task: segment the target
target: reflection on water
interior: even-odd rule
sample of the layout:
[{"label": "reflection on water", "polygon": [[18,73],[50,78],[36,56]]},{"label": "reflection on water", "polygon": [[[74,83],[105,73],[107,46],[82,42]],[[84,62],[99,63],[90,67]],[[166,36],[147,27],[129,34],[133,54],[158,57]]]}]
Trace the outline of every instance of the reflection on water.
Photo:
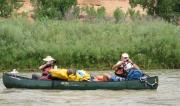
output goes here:
[{"label": "reflection on water", "polygon": [[[109,106],[141,106],[150,106],[148,105],[155,106],[179,106],[180,104],[180,70],[162,70],[160,71],[154,70],[149,72],[148,73],[148,74],[153,75],[158,75],[159,77],[159,86],[157,90],[115,90],[117,91],[111,90],[87,90],[83,91],[77,90],[40,90],[18,89],[6,89],[3,84],[2,81],[2,75],[1,73],[0,80],[0,102],[1,106],[36,106],[45,105],[52,106],[56,105],[69,106],[79,106],[83,105],[90,106],[95,105],[100,106],[98,105]],[[27,74],[28,76],[31,74]]]}]

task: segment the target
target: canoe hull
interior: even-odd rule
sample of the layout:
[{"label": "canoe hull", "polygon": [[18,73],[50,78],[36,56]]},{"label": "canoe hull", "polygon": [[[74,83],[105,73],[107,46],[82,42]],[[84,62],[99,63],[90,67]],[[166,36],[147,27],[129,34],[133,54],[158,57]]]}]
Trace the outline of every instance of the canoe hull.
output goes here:
[{"label": "canoe hull", "polygon": [[19,88],[36,89],[62,89],[79,90],[88,90],[105,89],[115,90],[126,89],[157,89],[158,85],[158,77],[156,76],[148,78],[146,81],[134,80],[129,81],[111,82],[84,82],[66,81],[50,80],[52,81],[46,80],[35,80],[28,78],[20,76],[8,74],[9,73],[3,73],[3,82],[6,88]]}]

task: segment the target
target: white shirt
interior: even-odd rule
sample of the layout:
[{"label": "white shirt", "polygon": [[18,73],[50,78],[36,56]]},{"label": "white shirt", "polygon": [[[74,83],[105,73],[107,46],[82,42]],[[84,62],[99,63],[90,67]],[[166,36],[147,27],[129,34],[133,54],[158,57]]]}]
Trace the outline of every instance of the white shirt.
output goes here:
[{"label": "white shirt", "polygon": [[124,69],[124,70],[128,70],[133,68],[133,65],[131,63],[125,62],[125,64],[122,64],[122,62],[123,61],[119,61],[115,64],[117,65],[121,64],[123,65],[121,67],[125,68]]}]

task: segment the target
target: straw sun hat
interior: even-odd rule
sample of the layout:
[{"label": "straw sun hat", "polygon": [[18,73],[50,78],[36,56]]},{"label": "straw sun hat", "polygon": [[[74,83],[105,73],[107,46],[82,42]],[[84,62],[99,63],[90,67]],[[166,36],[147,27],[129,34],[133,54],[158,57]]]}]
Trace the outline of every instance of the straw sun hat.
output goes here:
[{"label": "straw sun hat", "polygon": [[48,56],[47,57],[43,59],[43,60],[47,62],[50,61],[54,61],[56,59],[52,58],[54,57]]}]

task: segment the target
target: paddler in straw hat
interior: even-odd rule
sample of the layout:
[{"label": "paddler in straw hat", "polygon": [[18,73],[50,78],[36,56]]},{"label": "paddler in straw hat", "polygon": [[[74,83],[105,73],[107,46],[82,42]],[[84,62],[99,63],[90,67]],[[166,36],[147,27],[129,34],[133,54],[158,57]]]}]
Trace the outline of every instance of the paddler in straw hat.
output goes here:
[{"label": "paddler in straw hat", "polygon": [[55,60],[53,57],[49,56],[48,56],[42,60],[45,62],[46,62],[46,63],[40,66],[39,69],[42,70],[42,76],[38,79],[43,80],[47,80],[51,78],[49,77],[48,74],[51,68],[52,70],[55,66],[56,61]]}]

